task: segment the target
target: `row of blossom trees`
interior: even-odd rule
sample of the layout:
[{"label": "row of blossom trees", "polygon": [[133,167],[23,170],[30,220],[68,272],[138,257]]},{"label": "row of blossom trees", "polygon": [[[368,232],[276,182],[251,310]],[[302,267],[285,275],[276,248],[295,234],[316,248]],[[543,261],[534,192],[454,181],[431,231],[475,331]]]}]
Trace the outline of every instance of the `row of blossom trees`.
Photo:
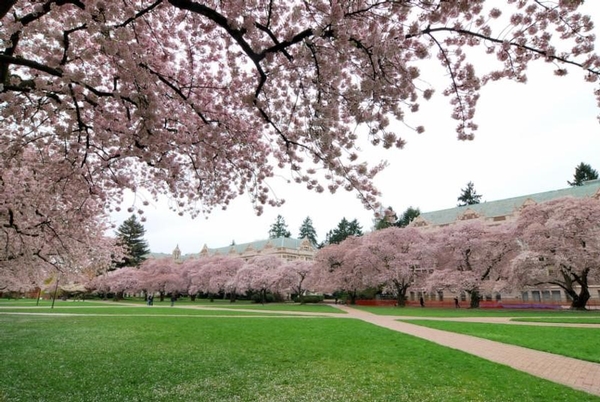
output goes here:
[{"label": "row of blossom trees", "polygon": [[169,258],[146,260],[139,269],[130,267],[119,269],[94,278],[87,287],[103,293],[111,292],[117,294],[142,292],[149,293],[158,292],[162,301],[165,294],[172,293],[188,294],[193,301],[200,292],[213,296],[217,294],[229,295],[233,302],[236,295],[250,291],[260,295],[260,300],[264,303],[268,293],[285,293],[302,295],[305,290],[303,283],[314,263],[308,261],[286,261],[273,255],[261,256],[245,261],[238,257],[217,255],[195,259],[189,259],[180,264]]},{"label": "row of blossom trees", "polygon": [[527,286],[558,286],[572,299],[571,308],[584,309],[590,297],[589,283],[600,283],[600,201],[593,198],[576,199],[569,197],[523,207],[515,221],[492,226],[478,219],[466,221],[429,231],[423,231],[412,228],[390,228],[372,233],[360,238],[350,238],[339,245],[330,246],[320,251],[316,259],[313,285],[325,291],[337,289],[346,291],[353,302],[359,291],[369,287],[380,287],[396,295],[399,306],[404,305],[408,288],[412,287],[420,290],[466,292],[470,294],[471,307],[478,307],[481,294],[522,289]]},{"label": "row of blossom trees", "polygon": [[477,307],[482,294],[507,291],[517,291],[527,286],[558,286],[572,299],[571,308],[585,308],[590,297],[589,283],[600,283],[600,201],[593,198],[564,198],[522,207],[514,221],[491,226],[478,218],[431,230],[392,227],[359,237],[350,237],[341,243],[329,245],[318,252],[314,261],[286,261],[274,256],[261,256],[245,261],[237,257],[218,255],[176,263],[170,259],[148,259],[139,269],[125,268],[97,277],[89,285],[98,291],[123,292],[158,292],[162,295],[174,292],[188,294],[193,297],[199,293],[236,295],[249,291],[259,294],[264,302],[268,293],[285,293],[302,295],[306,289],[324,292],[344,291],[353,304],[360,292],[372,287],[396,296],[398,306],[405,306],[407,290],[465,292],[470,295],[471,307]]}]

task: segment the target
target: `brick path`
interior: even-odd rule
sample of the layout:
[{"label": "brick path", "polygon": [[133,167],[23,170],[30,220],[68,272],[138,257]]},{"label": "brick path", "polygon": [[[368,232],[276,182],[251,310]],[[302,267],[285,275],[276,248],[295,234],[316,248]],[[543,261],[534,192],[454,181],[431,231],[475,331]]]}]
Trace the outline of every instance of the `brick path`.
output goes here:
[{"label": "brick path", "polygon": [[424,339],[492,361],[530,374],[545,379],[596,395],[600,396],[600,364],[588,362],[581,360],[488,340],[471,336],[433,329],[398,321],[398,317],[376,315],[371,313],[341,305],[335,306],[346,312],[352,317],[383,327]]}]

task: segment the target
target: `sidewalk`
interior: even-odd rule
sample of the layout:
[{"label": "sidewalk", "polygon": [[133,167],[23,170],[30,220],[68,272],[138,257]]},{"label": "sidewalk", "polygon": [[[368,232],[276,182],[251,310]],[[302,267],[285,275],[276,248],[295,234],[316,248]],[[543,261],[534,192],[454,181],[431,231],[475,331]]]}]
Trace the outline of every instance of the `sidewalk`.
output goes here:
[{"label": "sidewalk", "polygon": [[417,325],[396,321],[399,317],[380,316],[346,306],[336,305],[340,309],[347,312],[351,317],[373,324],[427,340],[454,349],[480,357],[493,362],[505,365],[532,375],[600,396],[600,364],[588,362],[572,358],[534,350],[518,346],[510,345],[475,337],[423,327]]}]

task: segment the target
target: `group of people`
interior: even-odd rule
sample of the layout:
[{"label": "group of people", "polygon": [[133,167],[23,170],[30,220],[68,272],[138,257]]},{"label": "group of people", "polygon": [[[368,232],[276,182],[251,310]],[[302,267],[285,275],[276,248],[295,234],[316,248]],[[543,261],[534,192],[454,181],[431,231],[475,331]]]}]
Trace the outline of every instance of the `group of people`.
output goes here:
[{"label": "group of people", "polygon": [[[148,294],[147,297],[147,304],[148,306],[152,306],[153,305],[154,295],[152,294]],[[174,294],[172,294],[170,299],[171,303],[171,307],[173,307],[177,298],[178,297]]]}]

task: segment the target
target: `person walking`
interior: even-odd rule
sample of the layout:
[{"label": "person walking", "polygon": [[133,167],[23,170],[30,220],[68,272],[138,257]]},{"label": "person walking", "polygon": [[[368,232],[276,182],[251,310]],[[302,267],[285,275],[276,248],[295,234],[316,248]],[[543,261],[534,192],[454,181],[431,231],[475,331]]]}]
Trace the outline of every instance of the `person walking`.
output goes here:
[{"label": "person walking", "polygon": [[458,297],[454,297],[454,302],[455,308],[460,308],[459,301]]},{"label": "person walking", "polygon": [[175,302],[177,299],[175,294],[174,292],[171,296],[170,300],[171,302],[171,307],[173,307],[175,303]]},{"label": "person walking", "polygon": [[425,307],[424,300],[423,296],[420,296],[419,300],[420,304],[421,307]]}]

